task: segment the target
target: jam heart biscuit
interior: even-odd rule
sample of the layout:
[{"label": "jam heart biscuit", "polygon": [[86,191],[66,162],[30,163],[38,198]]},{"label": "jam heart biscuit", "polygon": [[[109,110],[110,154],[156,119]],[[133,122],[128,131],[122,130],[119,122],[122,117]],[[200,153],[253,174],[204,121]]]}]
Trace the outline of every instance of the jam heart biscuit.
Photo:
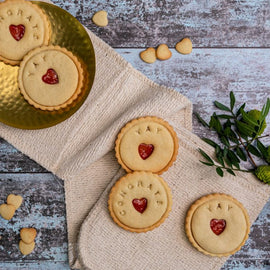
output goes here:
[{"label": "jam heart biscuit", "polygon": [[150,64],[155,62],[157,58],[156,55],[156,50],[153,48],[151,47],[145,50],[140,53],[140,58],[145,62]]},{"label": "jam heart biscuit", "polygon": [[169,60],[167,59],[171,58],[172,54],[172,52],[171,52],[166,44],[160,44],[157,49],[156,52],[157,58],[160,60]]},{"label": "jam heart biscuit", "polygon": [[171,126],[165,121],[156,117],[144,117],[133,120],[125,125],[120,132],[117,138],[115,148],[117,159],[119,163],[127,172],[138,171],[149,171],[154,173],[161,174],[171,166],[176,159],[178,152],[178,147],[179,145],[177,135]]},{"label": "jam heart biscuit", "polygon": [[21,239],[24,243],[29,244],[33,242],[34,241],[37,234],[37,232],[35,228],[22,228],[20,231],[20,235]]},{"label": "jam heart biscuit", "polygon": [[18,82],[21,93],[27,101],[37,109],[53,111],[65,108],[71,104],[77,99],[82,90],[84,78],[84,72],[81,64],[78,58],[69,51],[58,46],[45,46],[33,50],[26,55],[20,65],[18,78]]},{"label": "jam heart biscuit", "polygon": [[1,204],[3,205],[0,205],[0,214],[4,219],[9,220],[14,216],[16,209],[14,205],[5,204]]},{"label": "jam heart biscuit", "polygon": [[118,180],[112,189],[109,196],[108,205],[110,213],[114,221],[121,227],[126,230],[137,233],[150,231],[159,226],[168,217],[170,210],[171,212],[172,200],[171,192],[165,181],[158,175],[147,172],[135,172],[126,175]]},{"label": "jam heart biscuit", "polygon": [[47,17],[42,10],[37,5],[33,4],[29,1],[21,0],[9,0],[0,3],[0,60],[3,60],[5,63],[13,65],[18,65],[26,53],[27,54],[30,50],[43,45],[48,45],[50,39],[51,31],[50,23]]},{"label": "jam heart biscuit", "polygon": [[108,25],[108,23],[107,12],[103,10],[96,12],[92,18],[92,20],[97,26],[104,27]]},{"label": "jam heart biscuit", "polygon": [[31,242],[30,244],[25,243],[24,241],[20,240],[19,244],[19,248],[20,250],[23,255],[28,255],[34,250],[35,246],[35,242]]},{"label": "jam heart biscuit", "polygon": [[190,208],[186,217],[185,227],[187,236],[193,246],[201,252],[207,255],[222,257],[223,256],[229,256],[241,249],[248,237],[250,230],[250,224],[247,212],[243,205],[234,198],[228,195],[222,194],[212,194],[203,197],[195,202]]},{"label": "jam heart biscuit", "polygon": [[10,194],[9,196],[8,194],[7,200],[7,204],[12,205],[14,206],[16,210],[21,206],[23,199],[20,195],[18,195]]},{"label": "jam heart biscuit", "polygon": [[184,54],[190,54],[192,51],[192,42],[189,38],[185,38],[183,39],[179,42],[176,45],[176,49],[179,53]]}]

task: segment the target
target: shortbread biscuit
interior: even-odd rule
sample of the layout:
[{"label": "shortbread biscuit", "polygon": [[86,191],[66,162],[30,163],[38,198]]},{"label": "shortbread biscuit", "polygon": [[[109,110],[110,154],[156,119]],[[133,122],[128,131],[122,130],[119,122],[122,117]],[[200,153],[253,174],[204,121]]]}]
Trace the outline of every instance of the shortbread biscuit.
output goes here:
[{"label": "shortbread biscuit", "polygon": [[103,10],[96,12],[92,18],[92,20],[97,26],[104,27],[108,25],[108,23],[107,12]]},{"label": "shortbread biscuit", "polygon": [[156,50],[154,48],[150,47],[151,48],[148,48],[140,53],[140,58],[145,62],[150,64],[155,62],[157,58],[156,55]]},{"label": "shortbread biscuit", "polygon": [[166,44],[160,44],[157,49],[156,52],[157,58],[160,60],[168,60],[170,57],[171,59],[172,53]]},{"label": "shortbread biscuit", "polygon": [[48,110],[50,111],[57,110],[64,108],[73,103],[81,92],[83,86],[84,72],[81,64],[77,57],[67,50],[58,46],[43,46],[45,47],[38,48],[28,53],[24,58],[20,65],[18,79],[19,88],[25,99],[36,108],[43,110]]},{"label": "shortbread biscuit", "polygon": [[44,45],[48,45],[50,39],[51,31],[50,23],[45,13],[37,5],[33,4],[29,1],[21,0],[7,0],[7,1],[0,3],[0,60],[2,60],[6,63],[13,65],[18,65],[25,55],[31,50]]},{"label": "shortbread biscuit", "polygon": [[35,228],[22,228],[20,231],[20,235],[21,239],[24,243],[29,244],[33,242],[34,241],[37,234],[37,232]]},{"label": "shortbread biscuit", "polygon": [[182,54],[190,54],[192,51],[192,42],[189,38],[185,38],[183,39],[175,45],[177,46],[175,47],[178,52]]},{"label": "shortbread biscuit", "polygon": [[14,206],[16,210],[21,206],[23,199],[20,195],[18,195],[10,194],[9,196],[8,194],[7,200],[7,204],[12,205]]},{"label": "shortbread biscuit", "polygon": [[19,244],[19,248],[22,254],[25,255],[29,255],[34,250],[35,246],[35,242],[31,242],[30,244],[25,243],[24,241],[20,240]]},{"label": "shortbread biscuit", "polygon": [[138,171],[149,171],[155,173],[160,174],[167,170],[172,165],[176,158],[178,153],[178,147],[179,145],[177,136],[174,130],[167,122],[160,118],[154,117],[144,117],[130,121],[124,126],[117,137],[115,149],[117,159],[120,164],[127,172]]},{"label": "shortbread biscuit", "polygon": [[16,208],[15,207],[15,206],[7,204],[4,204],[0,205],[0,214],[4,219],[9,220],[14,216]]},{"label": "shortbread biscuit", "polygon": [[171,211],[172,201],[171,191],[165,181],[158,175],[147,172],[133,172],[135,173],[128,174],[118,180],[112,189],[109,198],[108,204],[110,213],[114,221],[121,227],[126,230],[137,233],[150,231],[159,226],[167,217]]},{"label": "shortbread biscuit", "polygon": [[222,257],[223,256],[229,256],[241,249],[248,237],[250,230],[250,224],[248,214],[243,205],[234,198],[228,195],[222,194],[212,194],[203,197],[196,201],[190,208],[186,217],[185,227],[187,236],[193,246],[201,252],[207,255]]}]

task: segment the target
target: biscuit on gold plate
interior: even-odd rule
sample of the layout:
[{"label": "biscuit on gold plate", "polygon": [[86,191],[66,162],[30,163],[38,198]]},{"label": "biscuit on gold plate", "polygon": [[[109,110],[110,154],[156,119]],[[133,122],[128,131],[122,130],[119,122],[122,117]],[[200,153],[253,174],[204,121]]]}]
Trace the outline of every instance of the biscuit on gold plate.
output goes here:
[{"label": "biscuit on gold plate", "polygon": [[51,28],[49,20],[41,8],[29,1],[21,0],[8,0],[0,3],[0,60],[3,60],[5,63],[13,65],[18,65],[25,55],[31,50],[44,45],[48,45],[51,33]]}]

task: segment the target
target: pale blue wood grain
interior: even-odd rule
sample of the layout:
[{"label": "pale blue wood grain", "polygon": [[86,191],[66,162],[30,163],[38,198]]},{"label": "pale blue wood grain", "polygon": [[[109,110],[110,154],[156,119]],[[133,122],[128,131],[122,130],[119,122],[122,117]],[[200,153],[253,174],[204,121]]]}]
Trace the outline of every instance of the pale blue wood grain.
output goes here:
[{"label": "pale blue wood grain", "polygon": [[[184,0],[180,1],[172,0],[130,0],[126,1],[112,0],[97,0],[89,1],[83,0],[73,1],[53,0],[54,3],[67,10],[81,21],[81,22],[113,47],[130,48],[156,46],[161,43],[166,43],[172,47],[182,38],[188,36],[192,39],[195,47],[270,47],[270,4],[269,0],[234,0],[230,1],[224,0],[209,0],[205,1],[193,0]],[[94,25],[91,20],[94,13],[103,9],[108,12],[109,24],[106,28],[101,28]]]},{"label": "pale blue wood grain", "polygon": [[[234,90],[237,98],[259,108],[265,102],[265,98],[270,94],[270,49],[259,50],[239,49],[228,50],[208,49],[195,49],[192,54],[185,56],[173,51],[173,55],[170,60],[149,65],[141,61],[139,57],[140,49],[117,49],[119,53],[136,68],[158,83],[172,87],[189,97],[195,105],[195,109],[206,118],[214,109],[212,102],[217,98],[226,104],[229,91]],[[230,258],[223,268],[224,270],[267,269],[270,264],[270,200],[257,220],[253,225],[251,235],[245,246],[240,251]],[[43,250],[39,250],[31,260],[19,259],[20,264],[13,261],[0,263],[0,269],[68,269],[67,260],[67,242],[62,240],[63,235],[54,235],[58,243],[51,249],[49,245]],[[50,209],[50,197],[47,185],[44,185],[40,192],[45,192],[44,198],[45,202],[43,206],[34,203],[38,200],[36,196],[28,214],[23,217],[21,222],[17,217],[15,225],[11,225],[0,220],[0,227],[5,227],[18,232],[20,225],[28,225],[27,215],[33,224],[33,219],[40,228],[42,224],[48,224],[50,229],[57,225],[65,226],[63,222],[65,215],[64,210],[55,213],[50,216],[41,217],[36,213],[42,209]],[[19,175],[5,174],[5,178],[0,175],[0,179],[11,179],[17,183],[22,182],[24,187],[32,185],[32,194],[38,191],[41,184],[47,182],[49,186],[54,180],[49,174],[37,174]],[[0,199],[4,200],[5,194],[12,191],[12,186],[0,184]],[[64,208],[63,192],[61,185],[53,192],[58,200],[57,206],[61,200]],[[194,121],[195,126],[194,131],[201,136],[206,132]],[[6,153],[15,153],[16,149],[6,144],[2,151]],[[65,227],[60,234],[66,234]],[[13,249],[17,248],[15,241]],[[20,188],[19,183],[15,187]],[[30,162],[25,158],[26,163]]]}]

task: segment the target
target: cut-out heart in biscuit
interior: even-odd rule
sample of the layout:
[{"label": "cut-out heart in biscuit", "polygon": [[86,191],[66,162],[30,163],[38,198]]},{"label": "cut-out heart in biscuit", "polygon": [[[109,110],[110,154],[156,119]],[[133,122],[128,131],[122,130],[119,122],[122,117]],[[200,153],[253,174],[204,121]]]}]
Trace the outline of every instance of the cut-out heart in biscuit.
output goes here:
[{"label": "cut-out heart in biscuit", "polygon": [[21,206],[23,199],[20,195],[17,195],[12,194],[8,195],[7,199],[7,203],[8,205],[12,205],[14,206],[16,210]]},{"label": "cut-out heart in biscuit", "polygon": [[4,204],[0,205],[0,214],[4,219],[9,220],[13,217],[16,209],[15,210],[15,206],[7,204]]},{"label": "cut-out heart in biscuit", "polygon": [[158,59],[161,60],[169,60],[167,59],[171,58],[172,54],[172,52],[171,52],[166,44],[162,44],[158,46],[156,53]]},{"label": "cut-out heart in biscuit", "polygon": [[20,41],[23,37],[25,33],[25,26],[21,24],[19,25],[10,25],[9,28],[10,33],[12,36],[16,41]]},{"label": "cut-out heart in biscuit", "polygon": [[35,228],[24,228],[20,230],[20,236],[24,243],[29,244],[33,242],[34,241],[37,234],[37,232]]},{"label": "cut-out heart in biscuit", "polygon": [[31,253],[34,250],[35,246],[35,242],[29,243],[31,244],[26,244],[24,241],[20,240],[19,244],[19,248],[21,252],[23,255],[27,255]]},{"label": "cut-out heart in biscuit", "polygon": [[140,53],[140,58],[145,62],[150,64],[155,62],[157,58],[156,55],[156,50],[153,48],[151,47],[145,50]]},{"label": "cut-out heart in biscuit", "polygon": [[42,81],[47,84],[55,84],[59,83],[59,80],[58,75],[54,69],[51,68],[47,70],[46,75],[45,73],[42,77]]},{"label": "cut-out heart in biscuit", "polygon": [[192,42],[189,38],[185,38],[183,39],[179,42],[176,45],[176,49],[179,53],[184,54],[190,54],[192,51]]},{"label": "cut-out heart in biscuit", "polygon": [[97,26],[104,27],[108,25],[108,23],[107,12],[103,10],[96,12],[92,18],[92,20]]}]

